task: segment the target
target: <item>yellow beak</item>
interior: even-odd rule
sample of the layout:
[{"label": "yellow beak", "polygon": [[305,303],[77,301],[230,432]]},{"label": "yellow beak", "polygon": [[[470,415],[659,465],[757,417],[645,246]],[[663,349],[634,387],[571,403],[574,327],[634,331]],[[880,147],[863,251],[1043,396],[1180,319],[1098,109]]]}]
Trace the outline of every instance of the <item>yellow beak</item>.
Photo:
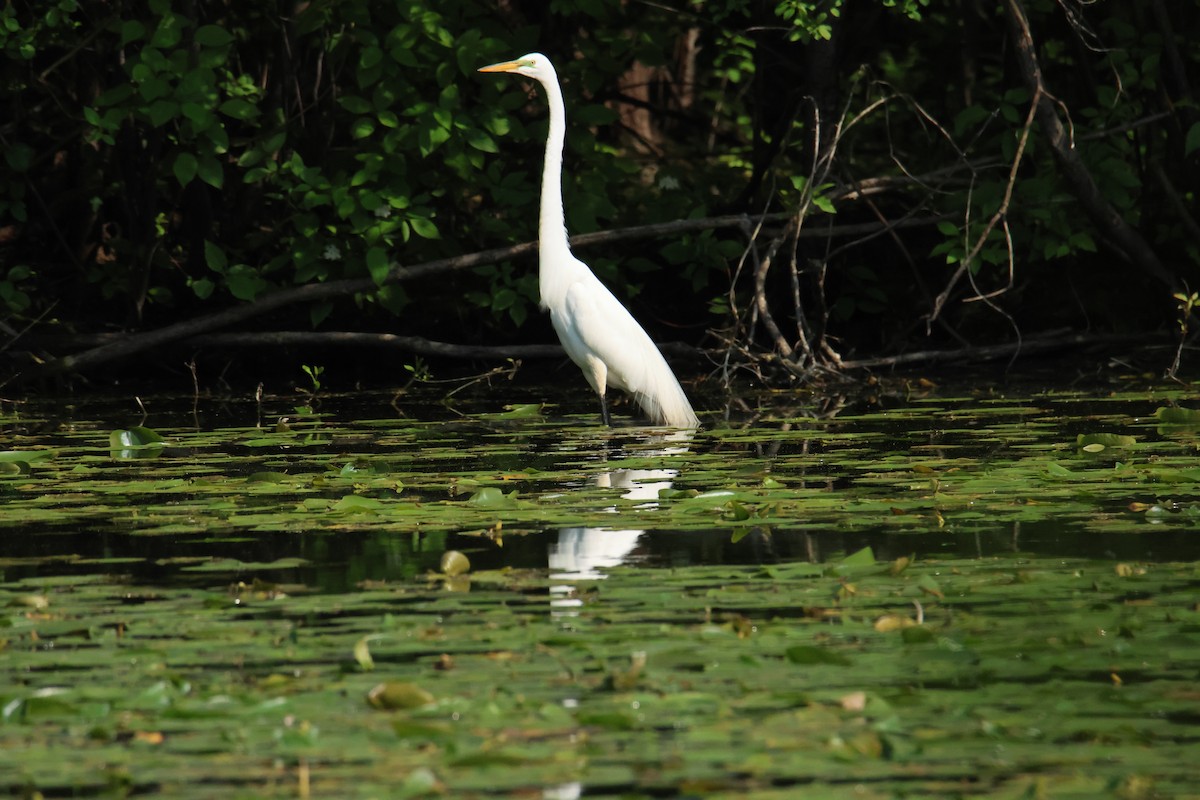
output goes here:
[{"label": "yellow beak", "polygon": [[478,72],[512,72],[517,70],[520,66],[519,61],[508,61],[494,64],[479,68]]}]

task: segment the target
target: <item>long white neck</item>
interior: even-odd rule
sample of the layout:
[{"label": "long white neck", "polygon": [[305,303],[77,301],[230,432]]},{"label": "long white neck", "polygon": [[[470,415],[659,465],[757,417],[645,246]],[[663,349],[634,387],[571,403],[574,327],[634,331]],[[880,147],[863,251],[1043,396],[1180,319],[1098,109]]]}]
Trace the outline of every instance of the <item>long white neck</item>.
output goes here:
[{"label": "long white neck", "polygon": [[543,265],[553,258],[570,252],[563,211],[562,186],[562,161],[566,127],[564,102],[556,76],[552,74],[541,81],[546,93],[549,110],[549,127],[546,144],[541,192],[539,240],[539,255]]}]

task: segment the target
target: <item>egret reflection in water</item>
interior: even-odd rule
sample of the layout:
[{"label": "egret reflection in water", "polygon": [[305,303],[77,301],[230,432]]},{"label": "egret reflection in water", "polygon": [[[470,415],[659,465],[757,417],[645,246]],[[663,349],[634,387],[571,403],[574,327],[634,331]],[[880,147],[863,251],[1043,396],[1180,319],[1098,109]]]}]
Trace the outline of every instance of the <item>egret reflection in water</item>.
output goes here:
[{"label": "egret reflection in water", "polygon": [[[644,529],[607,527],[571,527],[560,529],[557,539],[548,545],[548,563],[551,580],[576,581],[604,579],[603,571],[622,564],[636,548]],[[635,513],[640,509],[657,507],[660,490],[671,488],[679,473],[678,469],[664,467],[652,469],[623,469],[603,471],[597,474],[592,482],[596,487],[623,489],[622,499],[646,501],[630,508],[608,507],[607,511],[615,515]],[[646,443],[661,445],[647,450],[636,450],[637,457],[665,459],[688,452],[694,431],[681,430],[667,434],[655,433],[646,438]],[[573,582],[551,586],[551,606],[560,611],[578,607],[583,603],[575,594]]]}]

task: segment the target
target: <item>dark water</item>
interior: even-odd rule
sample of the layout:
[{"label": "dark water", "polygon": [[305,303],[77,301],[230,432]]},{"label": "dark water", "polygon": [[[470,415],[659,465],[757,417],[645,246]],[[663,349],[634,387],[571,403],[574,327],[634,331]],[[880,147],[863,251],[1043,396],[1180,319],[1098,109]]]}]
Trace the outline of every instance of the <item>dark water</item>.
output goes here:
[{"label": "dark water", "polygon": [[[199,520],[190,531],[169,535],[143,535],[136,509],[176,501],[143,482],[164,468],[189,479],[213,474],[238,495],[237,481],[265,468],[289,471],[311,469],[314,462],[382,461],[406,484],[411,472],[452,476],[533,472],[520,486],[525,496],[580,490],[609,463],[645,454],[642,428],[597,429],[585,406],[548,407],[542,416],[510,420],[477,417],[503,411],[488,393],[450,406],[433,401],[431,393],[328,398],[296,414],[306,397],[273,398],[262,402],[151,398],[141,407],[126,398],[81,398],[68,402],[40,401],[16,406],[3,422],[9,449],[60,449],[59,464],[86,463],[89,478],[108,485],[96,502],[113,504],[62,523],[4,515],[0,559],[6,580],[87,572],[113,564],[136,581],[167,582],[202,580],[180,568],[201,558],[262,563],[303,558],[304,566],[276,571],[273,578],[338,592],[365,580],[394,581],[433,570],[445,549],[462,549],[480,569],[543,569],[567,527],[527,525],[499,547],[444,526],[434,533],[320,525],[213,533]],[[915,554],[971,557],[1020,554],[1154,561],[1200,559],[1200,539],[1171,515],[1139,532],[1096,530],[1076,508],[1067,513],[1049,501],[1042,516],[1014,521],[972,517],[928,531],[856,522],[852,502],[870,488],[859,482],[881,460],[941,458],[982,470],[1014,454],[1013,430],[1032,442],[1046,435],[1060,451],[1079,434],[1119,421],[1132,431],[1165,400],[1150,391],[1115,397],[1108,389],[996,397],[990,393],[842,401],[840,413],[806,432],[785,435],[831,405],[826,399],[706,420],[708,428],[668,461],[672,477],[662,485],[709,490],[747,483],[738,470],[775,476],[791,485],[846,498],[846,512],[809,521],[801,502],[784,519],[761,525],[638,528],[608,561],[656,567],[707,564],[755,565],[797,561],[823,562],[869,545],[881,559]],[[145,460],[120,457],[105,446],[109,431],[139,423],[168,434],[167,448]],[[43,479],[78,504],[67,466],[51,477],[35,465],[32,484],[19,478],[0,483],[0,499],[25,500]],[[290,447],[252,447],[245,443],[257,428],[269,432],[283,418],[304,434]],[[1144,494],[1098,493],[1094,484],[1081,490],[1098,513],[1121,513],[1129,498],[1155,500]],[[244,505],[266,509],[295,501],[284,494],[240,499]],[[625,530],[617,520],[580,516],[586,531]],[[1197,492],[1193,482],[1165,486],[1175,502]],[[539,398],[543,390],[528,387],[516,400]],[[1036,487],[1020,500],[1038,502]],[[691,480],[698,463],[705,477]]]}]

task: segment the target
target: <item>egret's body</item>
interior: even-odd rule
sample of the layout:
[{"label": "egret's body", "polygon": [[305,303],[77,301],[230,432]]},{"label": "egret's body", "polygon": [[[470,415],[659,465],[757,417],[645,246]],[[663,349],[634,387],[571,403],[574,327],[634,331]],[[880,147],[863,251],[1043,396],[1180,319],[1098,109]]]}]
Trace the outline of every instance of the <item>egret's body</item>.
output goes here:
[{"label": "egret's body", "polygon": [[615,296],[599,281],[589,267],[571,254],[565,226],[561,186],[562,158],[565,135],[565,107],[554,68],[545,56],[534,52],[516,60],[481,68],[482,72],[509,72],[533,78],[544,87],[549,105],[549,124],[542,183],[539,228],[539,286],[541,306],[549,311],[553,326],[569,358],[581,368],[588,383],[599,395],[604,422],[610,424],[605,392],[609,386],[630,392],[648,417],[657,424],[683,428],[696,428],[699,423],[685,393],[653,341]]}]

